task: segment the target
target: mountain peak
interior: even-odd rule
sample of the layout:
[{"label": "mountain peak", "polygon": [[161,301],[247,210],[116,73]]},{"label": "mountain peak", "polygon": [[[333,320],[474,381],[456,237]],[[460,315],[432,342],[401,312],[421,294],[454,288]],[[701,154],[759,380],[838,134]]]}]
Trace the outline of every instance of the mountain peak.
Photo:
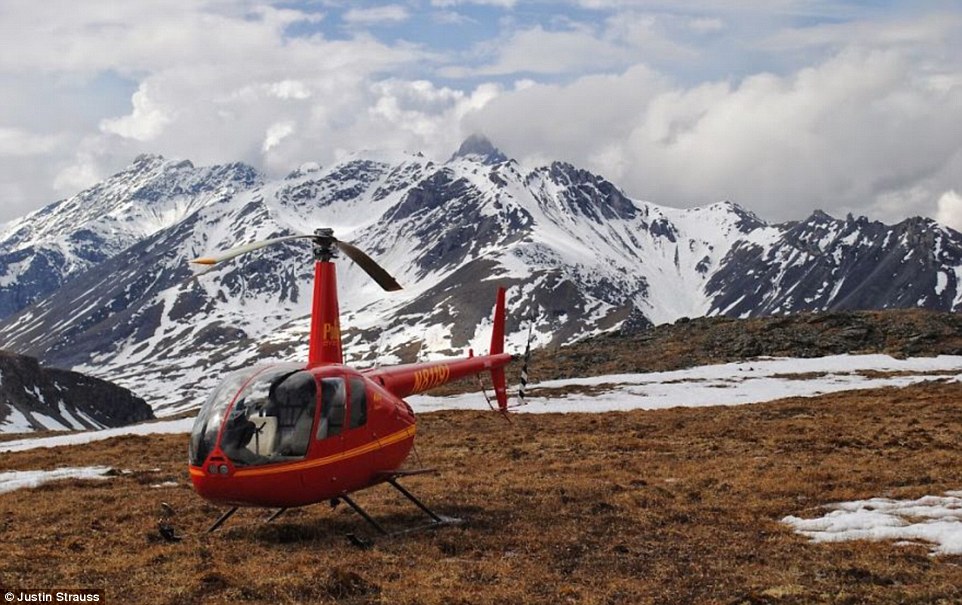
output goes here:
[{"label": "mountain peak", "polygon": [[137,156],[133,161],[132,166],[139,168],[151,167],[162,164],[167,161],[165,157],[159,154],[144,153]]},{"label": "mountain peak", "polygon": [[834,222],[837,220],[827,213],[820,209],[816,209],[810,216],[805,222],[817,223]]},{"label": "mountain peak", "polygon": [[459,158],[466,158],[477,159],[487,165],[497,164],[508,160],[507,156],[497,148],[483,134],[472,134],[463,141],[457,152],[453,154],[449,161],[452,161]]}]

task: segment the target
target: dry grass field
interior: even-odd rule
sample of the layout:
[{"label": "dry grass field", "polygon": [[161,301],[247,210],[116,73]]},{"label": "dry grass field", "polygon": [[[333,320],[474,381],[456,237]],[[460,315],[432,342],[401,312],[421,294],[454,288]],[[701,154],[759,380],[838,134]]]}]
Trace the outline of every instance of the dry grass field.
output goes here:
[{"label": "dry grass field", "polygon": [[[421,416],[417,449],[421,464],[441,469],[441,475],[409,478],[405,484],[443,514],[464,517],[465,524],[379,541],[367,550],[349,544],[346,533],[372,534],[349,508],[320,505],[289,512],[269,526],[259,522],[265,511],[241,510],[220,533],[201,535],[219,511],[193,495],[186,473],[186,436],[130,436],[82,446],[1,455],[0,470],[47,469],[69,465],[108,465],[122,472],[108,481],[70,480],[0,495],[0,588],[103,588],[109,603],[351,603],[448,604],[495,603],[677,604],[692,603],[962,603],[962,557],[932,556],[926,546],[865,542],[814,544],[779,522],[785,515],[817,516],[825,503],[878,496],[915,497],[962,488],[962,384],[929,384],[902,389],[888,389],[742,406],[600,414],[514,415],[510,424],[493,413],[445,412]],[[385,485],[357,494],[357,500],[388,526],[401,527],[422,519]],[[178,510],[174,525],[185,537],[181,542],[164,542],[156,532],[161,500]]]}]

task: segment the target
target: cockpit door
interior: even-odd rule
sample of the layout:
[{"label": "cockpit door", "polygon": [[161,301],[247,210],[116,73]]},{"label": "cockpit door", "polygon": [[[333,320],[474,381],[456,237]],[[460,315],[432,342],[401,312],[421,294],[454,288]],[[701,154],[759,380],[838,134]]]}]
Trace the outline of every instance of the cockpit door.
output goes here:
[{"label": "cockpit door", "polygon": [[304,478],[307,484],[323,483],[345,493],[370,484],[377,448],[372,441],[368,428],[365,384],[362,378],[356,376],[319,378],[320,395],[319,410],[310,457],[316,463]]},{"label": "cockpit door", "polygon": [[366,381],[361,376],[350,376],[347,381],[348,391],[348,409],[344,432],[345,448],[350,451],[363,451],[363,463],[358,456],[359,466],[364,472],[369,473],[378,470],[377,466],[379,451],[378,445],[371,431],[368,421],[368,397]]}]

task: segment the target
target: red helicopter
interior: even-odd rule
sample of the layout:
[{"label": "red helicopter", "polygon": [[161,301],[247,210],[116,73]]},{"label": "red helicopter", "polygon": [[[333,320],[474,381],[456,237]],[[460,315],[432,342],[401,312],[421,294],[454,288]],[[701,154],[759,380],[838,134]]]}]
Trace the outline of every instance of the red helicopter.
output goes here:
[{"label": "red helicopter", "polygon": [[195,489],[204,499],[231,507],[207,531],[215,531],[240,507],[266,507],[279,509],[266,520],[271,521],[288,509],[326,501],[346,503],[382,534],[389,533],[348,495],[387,482],[431,518],[430,526],[459,521],[436,514],[397,482],[400,477],[429,471],[401,469],[413,445],[416,433],[416,416],[403,398],[466,376],[490,372],[500,411],[508,411],[504,368],[513,358],[504,351],[505,319],[505,289],[498,288],[490,354],[436,362],[357,370],[343,364],[334,258],[339,251],[355,262],[386,291],[400,290],[401,285],[363,251],[334,237],[331,229],[317,229],[313,235],[292,235],[249,244],[189,262],[209,267],[266,246],[300,238],[312,240],[315,267],[308,361],[304,363],[284,363],[254,366],[230,374],[210,396],[199,412],[189,438],[189,472]]}]

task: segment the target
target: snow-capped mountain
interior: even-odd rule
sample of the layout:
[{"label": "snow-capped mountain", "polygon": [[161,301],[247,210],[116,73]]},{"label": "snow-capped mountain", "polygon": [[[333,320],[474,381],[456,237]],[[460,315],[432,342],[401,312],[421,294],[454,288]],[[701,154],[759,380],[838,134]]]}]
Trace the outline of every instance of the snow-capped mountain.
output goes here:
[{"label": "snow-capped mountain", "polygon": [[[437,163],[418,154],[390,155],[365,152],[326,168],[307,164],[281,180],[269,180],[244,165],[200,168],[148,156],[98,186],[8,225],[0,236],[0,284],[9,289],[9,317],[0,324],[0,343],[9,348],[114,380],[143,396],[162,414],[198,406],[206,392],[229,369],[264,358],[306,359],[312,269],[309,243],[299,241],[268,248],[193,280],[185,261],[219,249],[324,226],[367,251],[406,288],[386,295],[348,260],[338,266],[345,353],[353,363],[389,362],[486,349],[496,285],[509,285],[509,342],[521,350],[531,318],[537,345],[560,344],[622,326],[642,326],[709,314],[745,316],[809,310],[909,306],[955,310],[962,299],[962,234],[917,218],[892,227],[862,219],[837,220],[819,213],[800,223],[769,225],[731,202],[685,210],[630,199],[606,179],[564,163],[524,168],[481,138],[472,138],[447,162]],[[33,286],[33,274],[44,274],[43,288]]]},{"label": "snow-capped mountain", "polygon": [[171,162],[157,156],[138,156],[130,167],[87,190],[7,224],[0,229],[0,319],[9,316],[56,290],[73,276],[93,267],[152,234],[174,225],[203,206],[258,184],[258,175],[250,167],[239,164],[196,169],[189,161]]}]

